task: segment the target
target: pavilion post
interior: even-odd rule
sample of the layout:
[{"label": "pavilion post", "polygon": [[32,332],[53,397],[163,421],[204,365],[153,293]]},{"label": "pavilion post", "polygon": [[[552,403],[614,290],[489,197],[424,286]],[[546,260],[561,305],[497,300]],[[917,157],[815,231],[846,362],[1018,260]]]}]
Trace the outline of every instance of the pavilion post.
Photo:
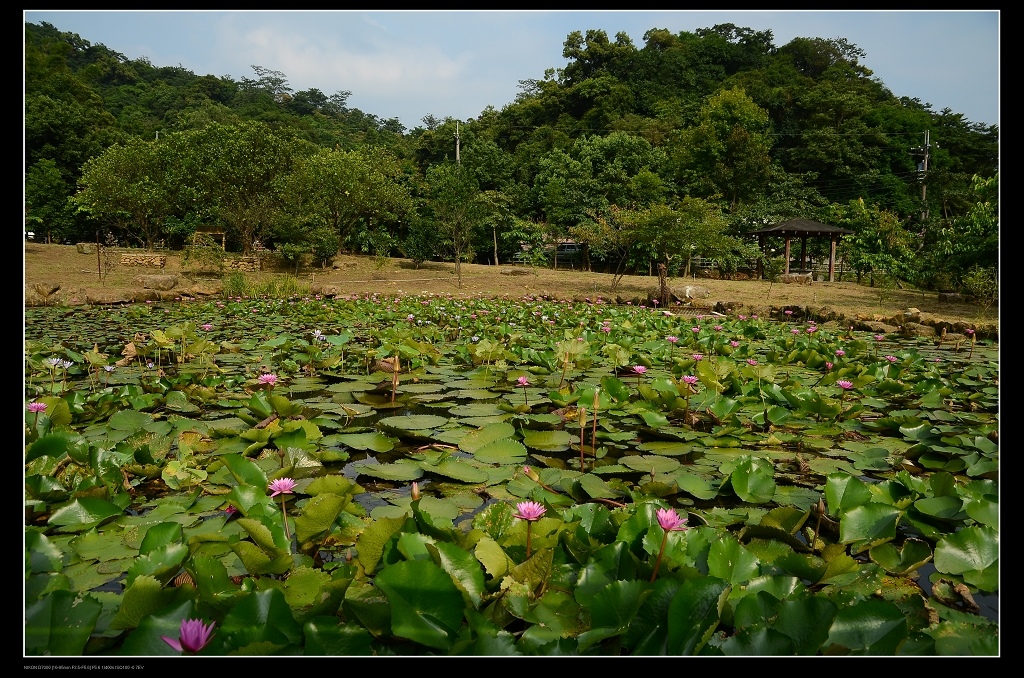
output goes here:
[{"label": "pavilion post", "polygon": [[791,238],[788,234],[785,238],[785,274],[789,275],[790,271],[791,242]]},{"label": "pavilion post", "polygon": [[765,251],[765,235],[758,235],[758,242],[759,248],[762,253],[762,257],[758,261],[758,265],[757,269],[758,273],[758,278],[763,280],[764,276],[763,262]]},{"label": "pavilion post", "polygon": [[829,274],[828,282],[834,282],[834,276],[835,260],[837,244],[837,237],[833,234],[830,238]]}]

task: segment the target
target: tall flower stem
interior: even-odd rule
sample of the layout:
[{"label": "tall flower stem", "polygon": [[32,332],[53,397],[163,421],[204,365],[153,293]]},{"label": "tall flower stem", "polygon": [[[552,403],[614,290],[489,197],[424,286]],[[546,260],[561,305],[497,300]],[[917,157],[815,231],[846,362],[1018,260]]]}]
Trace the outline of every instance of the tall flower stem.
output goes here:
[{"label": "tall flower stem", "polygon": [[580,408],[579,413],[580,437],[580,442],[579,446],[580,452],[580,469],[581,473],[585,473],[584,460],[584,444],[585,428],[587,420],[586,412],[586,408]]},{"label": "tall flower stem", "polygon": [[653,583],[656,579],[663,557],[666,548],[668,536],[668,531],[665,530],[661,547],[649,582]]},{"label": "tall flower stem", "polygon": [[286,537],[289,541],[291,540],[289,528],[288,519],[285,503],[285,497],[282,493],[282,500],[281,498],[282,508],[282,515],[284,524],[284,528]]},{"label": "tall flower stem", "polygon": [[532,521],[528,521],[527,524],[526,552],[526,558],[529,559],[531,555],[531,538],[532,534],[531,531],[532,525]]}]

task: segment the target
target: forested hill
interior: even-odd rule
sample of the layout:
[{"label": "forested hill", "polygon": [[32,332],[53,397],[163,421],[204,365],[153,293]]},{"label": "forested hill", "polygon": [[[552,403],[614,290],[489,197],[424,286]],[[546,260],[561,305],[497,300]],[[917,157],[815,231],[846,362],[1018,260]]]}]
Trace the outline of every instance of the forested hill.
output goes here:
[{"label": "forested hill", "polygon": [[[800,38],[776,47],[771,33],[726,24],[679,34],[652,27],[639,47],[623,32],[611,38],[603,31],[573,32],[564,41],[565,68],[547,70],[541,79],[523,79],[516,101],[459,123],[460,159],[484,205],[473,223],[480,227],[461,253],[494,251],[497,259],[533,237],[574,237],[599,261],[673,257],[663,246],[645,239],[610,242],[607,235],[641,211],[663,209],[692,215],[716,212],[725,226],[717,232],[734,236],[794,215],[855,226],[861,208],[894,257],[937,250],[966,219],[976,219],[979,202],[991,203],[998,170],[998,127],[972,123],[952,110],[934,111],[921,102],[890,91],[860,63],[865,53],[844,39]],[[263,195],[263,209],[278,216],[253,225],[206,186],[207,208],[192,208],[169,194],[147,225],[158,235],[178,237],[206,221],[227,222],[243,250],[254,236],[286,244],[317,224],[327,224],[348,249],[415,249],[415,241],[443,219],[437,202],[441,168],[454,160],[455,120],[424,116],[423,125],[409,131],[385,112],[367,113],[346,105],[351,92],[293,91],[284,73],[254,65],[254,77],[238,80],[132,59],[51,25],[25,23],[26,223],[52,236],[74,241],[98,227],[127,229],[128,218],[115,219],[97,203],[71,198],[98,183],[81,184],[88,162],[111,149],[177,137],[210,141],[214,130],[248,130],[249,143],[265,131],[287,147],[275,169],[278,189],[288,184],[287,177],[325,149],[359,161],[367,176],[387,177],[388,191],[333,217],[320,218],[280,196]],[[988,230],[968,253],[959,252],[961,274],[972,266],[995,266],[998,238]]]}]

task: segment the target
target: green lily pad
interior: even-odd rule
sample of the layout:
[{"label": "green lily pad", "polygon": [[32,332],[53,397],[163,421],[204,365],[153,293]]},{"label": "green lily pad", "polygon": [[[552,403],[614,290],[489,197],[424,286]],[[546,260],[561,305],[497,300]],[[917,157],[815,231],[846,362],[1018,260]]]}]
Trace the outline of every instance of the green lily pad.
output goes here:
[{"label": "green lily pad", "polygon": [[475,450],[473,454],[474,458],[481,463],[496,464],[520,464],[526,461],[527,455],[527,449],[523,444],[515,440],[507,438],[495,441]]},{"label": "green lily pad", "polygon": [[448,423],[448,418],[435,415],[405,415],[384,418],[379,420],[378,424],[383,427],[394,430],[415,431],[425,431],[441,427]]},{"label": "green lily pad", "polygon": [[417,463],[405,461],[389,464],[361,463],[355,466],[360,474],[389,481],[400,481],[407,482],[416,480],[423,476],[424,471]]}]

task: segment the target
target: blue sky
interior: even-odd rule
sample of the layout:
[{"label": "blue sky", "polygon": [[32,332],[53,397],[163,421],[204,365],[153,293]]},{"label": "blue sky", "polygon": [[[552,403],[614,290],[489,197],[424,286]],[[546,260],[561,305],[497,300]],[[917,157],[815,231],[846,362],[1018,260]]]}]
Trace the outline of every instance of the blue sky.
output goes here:
[{"label": "blue sky", "polygon": [[771,30],[778,48],[797,37],[844,38],[867,52],[862,63],[897,96],[917,97],[937,111],[947,108],[973,122],[999,124],[999,12],[995,10],[849,11],[623,11],[449,11],[190,11],[48,11],[24,10],[25,22],[46,22],[134,59],[145,57],[156,66],[181,66],[197,74],[254,78],[253,65],[282,72],[294,91],[316,88],[329,95],[342,90],[350,91],[349,106],[385,119],[396,117],[409,129],[419,125],[426,114],[464,120],[476,117],[489,105],[499,110],[517,97],[520,80],[543,78],[545,69],[565,67],[561,48],[569,32],[603,28],[611,40],[620,31],[627,33],[638,49],[644,46],[644,32],[661,27],[675,33],[727,23],[756,30]]}]

